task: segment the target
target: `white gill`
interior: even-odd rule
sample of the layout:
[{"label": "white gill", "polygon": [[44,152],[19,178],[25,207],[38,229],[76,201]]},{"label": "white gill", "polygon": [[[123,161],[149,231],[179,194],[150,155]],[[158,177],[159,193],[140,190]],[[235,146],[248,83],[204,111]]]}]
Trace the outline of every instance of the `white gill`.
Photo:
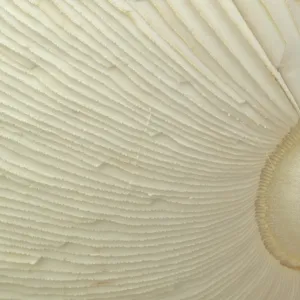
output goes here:
[{"label": "white gill", "polygon": [[[256,214],[261,172],[276,146],[299,120],[300,79],[300,2],[295,0],[134,0],[0,0],[0,281],[0,299],[43,300],[295,300],[300,298],[300,274],[295,264],[283,263],[272,248],[264,247],[271,231],[265,232],[256,218],[266,215]],[[289,210],[300,213],[299,205],[294,204]]]}]

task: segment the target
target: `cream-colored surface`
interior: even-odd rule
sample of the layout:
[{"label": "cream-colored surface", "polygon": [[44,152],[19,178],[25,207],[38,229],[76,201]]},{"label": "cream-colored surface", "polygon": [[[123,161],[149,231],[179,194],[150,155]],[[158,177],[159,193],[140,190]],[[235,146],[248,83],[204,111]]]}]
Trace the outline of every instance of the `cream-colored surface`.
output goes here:
[{"label": "cream-colored surface", "polygon": [[[300,273],[282,266],[266,249],[261,239],[255,217],[255,201],[261,171],[269,154],[299,118],[300,91],[295,83],[300,71],[293,61],[300,57],[294,50],[300,37],[289,6],[284,0],[268,1],[146,0],[0,0],[0,77],[0,168],[0,299],[77,300],[160,300],[298,299],[300,295]],[[246,13],[247,9],[253,9],[253,14]]]},{"label": "cream-colored surface", "polygon": [[300,166],[299,162],[300,148],[300,137],[299,124],[297,124],[286,136],[281,143],[277,146],[275,150],[268,158],[262,172],[259,186],[258,195],[256,202],[256,215],[263,242],[271,254],[285,266],[296,270],[300,270],[300,260],[299,211],[299,172]]}]

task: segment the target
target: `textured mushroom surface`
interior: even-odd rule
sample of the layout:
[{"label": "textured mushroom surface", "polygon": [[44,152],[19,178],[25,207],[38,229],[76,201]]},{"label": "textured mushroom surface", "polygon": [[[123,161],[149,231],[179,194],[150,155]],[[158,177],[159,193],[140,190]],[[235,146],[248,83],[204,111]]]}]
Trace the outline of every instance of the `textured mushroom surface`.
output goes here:
[{"label": "textured mushroom surface", "polygon": [[[35,300],[270,300],[295,300],[300,298],[300,274],[293,256],[300,258],[299,207],[299,153],[293,156],[295,163],[282,159],[283,170],[273,174],[272,161],[277,146],[298,123],[300,99],[300,2],[292,0],[88,0],[0,0],[0,254],[0,299]],[[272,233],[278,243],[287,243],[283,262],[275,246],[268,247],[268,241]],[[257,195],[267,183],[270,200],[263,202]],[[266,168],[274,185],[263,181]]]}]

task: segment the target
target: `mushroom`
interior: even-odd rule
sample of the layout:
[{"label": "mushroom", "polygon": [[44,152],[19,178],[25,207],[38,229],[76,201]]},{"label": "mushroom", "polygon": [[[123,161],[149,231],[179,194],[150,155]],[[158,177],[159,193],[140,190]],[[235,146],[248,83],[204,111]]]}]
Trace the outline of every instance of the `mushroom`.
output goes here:
[{"label": "mushroom", "polygon": [[300,73],[299,55],[300,3],[295,0],[217,0],[1,0],[0,54],[0,171],[0,299],[63,300],[207,300],[299,299],[300,295],[299,175],[300,171],[299,79]]}]

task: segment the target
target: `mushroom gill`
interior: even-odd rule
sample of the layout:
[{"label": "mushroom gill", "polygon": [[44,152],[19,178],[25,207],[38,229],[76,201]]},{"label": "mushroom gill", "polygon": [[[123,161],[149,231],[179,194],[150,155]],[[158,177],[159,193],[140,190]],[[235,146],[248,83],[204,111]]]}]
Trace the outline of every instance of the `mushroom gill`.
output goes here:
[{"label": "mushroom gill", "polygon": [[298,299],[300,295],[300,255],[298,187],[300,91],[298,81],[300,73],[299,54],[300,3],[290,0],[225,0],[0,0],[0,219],[0,299],[35,300],[259,300]]}]

